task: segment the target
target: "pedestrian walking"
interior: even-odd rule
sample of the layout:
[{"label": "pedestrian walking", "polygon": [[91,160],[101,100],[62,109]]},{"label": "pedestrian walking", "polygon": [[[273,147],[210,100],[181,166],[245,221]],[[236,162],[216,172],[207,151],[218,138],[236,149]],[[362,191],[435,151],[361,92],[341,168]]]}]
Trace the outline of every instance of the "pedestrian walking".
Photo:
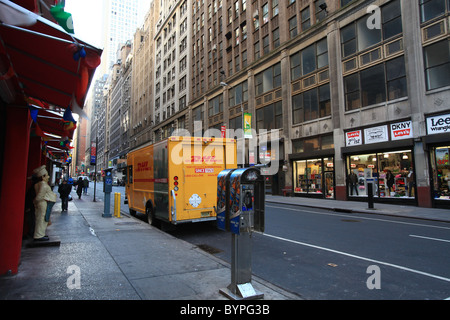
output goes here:
[{"label": "pedestrian walking", "polygon": [[76,187],[76,192],[78,196],[79,199],[81,199],[82,192],[83,186],[83,181],[81,177],[79,177],[79,178],[74,184],[77,188]]},{"label": "pedestrian walking", "polygon": [[89,194],[87,192],[87,190],[89,187],[89,181],[86,176],[83,180],[83,194],[85,195]]},{"label": "pedestrian walking", "polygon": [[60,195],[61,200],[62,204],[62,211],[67,211],[68,209],[68,205],[69,197],[72,187],[67,181],[68,180],[64,179],[58,188],[58,192]]}]

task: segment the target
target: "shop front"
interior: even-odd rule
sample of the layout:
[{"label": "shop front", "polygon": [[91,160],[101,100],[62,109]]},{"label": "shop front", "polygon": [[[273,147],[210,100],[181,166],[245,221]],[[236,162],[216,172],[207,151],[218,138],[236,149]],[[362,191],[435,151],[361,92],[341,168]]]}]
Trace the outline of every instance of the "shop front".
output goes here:
[{"label": "shop front", "polygon": [[427,117],[427,136],[423,138],[426,149],[429,157],[430,171],[430,178],[431,194],[434,207],[446,208],[450,208],[450,164],[449,160],[450,148],[450,114],[444,114],[435,116]]},{"label": "shop front", "polygon": [[294,195],[333,199],[335,198],[334,189],[334,156],[326,156],[328,157],[323,157],[312,159],[299,160],[293,161],[294,181]]},{"label": "shop front", "polygon": [[289,160],[291,161],[293,170],[293,192],[295,196],[311,197],[329,199],[335,199],[335,154],[333,136],[329,134],[320,136],[296,140],[293,141],[293,149],[294,153],[289,156]]},{"label": "shop front", "polygon": [[373,184],[373,196],[379,202],[402,202],[406,204],[417,204],[416,193],[416,181],[414,163],[414,144],[411,120],[354,130],[345,132],[346,142],[346,147],[342,148],[342,152],[346,166],[346,175],[347,197],[352,200],[365,200],[368,196],[368,183]]}]

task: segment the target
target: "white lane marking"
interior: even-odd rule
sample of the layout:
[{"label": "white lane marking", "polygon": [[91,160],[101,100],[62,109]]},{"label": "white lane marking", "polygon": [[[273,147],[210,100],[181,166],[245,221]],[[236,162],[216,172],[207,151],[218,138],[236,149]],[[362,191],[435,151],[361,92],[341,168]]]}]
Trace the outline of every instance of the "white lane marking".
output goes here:
[{"label": "white lane marking", "polygon": [[425,239],[438,241],[445,242],[449,242],[450,244],[450,240],[441,239],[437,238],[428,237],[416,235],[410,235],[408,236],[413,237]]},{"label": "white lane marking", "polygon": [[[298,211],[311,213],[323,215],[337,216],[338,217],[355,218],[364,220],[368,220],[386,222],[393,223],[410,225],[428,227],[442,229],[450,230],[450,227],[435,226],[431,225],[424,224],[412,223],[397,221],[388,220],[384,219],[374,218],[363,217],[354,215],[348,215],[336,213],[316,212],[318,211],[305,210],[293,208],[281,207],[266,205],[266,207],[288,210],[293,211]],[[404,217],[398,216],[398,218],[407,218],[409,217]],[[322,210],[326,210],[328,209],[324,209]],[[365,213],[360,213],[363,214]]]},{"label": "white lane marking", "polygon": [[444,277],[413,269],[397,265],[373,259],[355,255],[340,251],[306,243],[297,241],[276,236],[264,233],[263,235],[269,237],[280,240],[290,242],[296,244],[305,246],[334,253],[354,258],[366,261],[377,264],[379,264],[391,267],[410,272],[441,280],[445,281],[450,282],[450,278],[446,278]]}]

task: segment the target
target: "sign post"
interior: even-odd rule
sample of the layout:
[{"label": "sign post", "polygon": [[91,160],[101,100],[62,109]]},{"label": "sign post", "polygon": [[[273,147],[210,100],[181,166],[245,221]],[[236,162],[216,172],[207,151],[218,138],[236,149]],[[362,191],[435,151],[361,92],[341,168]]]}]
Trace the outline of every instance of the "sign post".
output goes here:
[{"label": "sign post", "polygon": [[91,145],[91,158],[90,163],[91,165],[95,165],[94,180],[94,195],[93,202],[96,202],[96,188],[97,172],[96,153],[96,148],[98,141],[98,137],[96,137],[96,141],[94,143],[92,140]]}]

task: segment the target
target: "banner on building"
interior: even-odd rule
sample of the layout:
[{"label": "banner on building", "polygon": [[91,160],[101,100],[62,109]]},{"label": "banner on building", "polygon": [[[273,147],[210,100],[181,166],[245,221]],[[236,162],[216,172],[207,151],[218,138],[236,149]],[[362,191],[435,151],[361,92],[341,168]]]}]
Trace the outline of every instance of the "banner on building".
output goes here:
[{"label": "banner on building", "polygon": [[244,113],[244,129],[243,127],[244,133],[244,138],[252,139],[252,132],[251,127],[252,117],[251,113]]},{"label": "banner on building", "polygon": [[95,165],[96,163],[96,142],[94,141],[91,142],[90,157],[90,165]]}]

